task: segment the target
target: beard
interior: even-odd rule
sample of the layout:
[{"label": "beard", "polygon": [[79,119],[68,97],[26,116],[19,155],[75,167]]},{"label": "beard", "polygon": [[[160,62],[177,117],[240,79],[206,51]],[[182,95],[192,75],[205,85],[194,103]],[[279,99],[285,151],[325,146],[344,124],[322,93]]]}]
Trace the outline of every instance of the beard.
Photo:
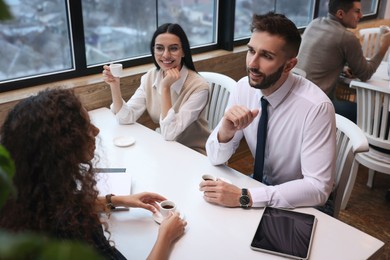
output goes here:
[{"label": "beard", "polygon": [[[278,68],[278,70],[274,73],[269,75],[265,75],[265,74],[260,72],[258,69],[252,68],[247,67],[247,69],[249,84],[252,87],[258,89],[266,89],[274,85],[280,78],[283,72],[284,68],[284,63],[282,66]],[[249,74],[250,70],[251,71],[262,76],[263,78],[263,80],[259,83],[255,84],[251,83],[251,80]]]}]

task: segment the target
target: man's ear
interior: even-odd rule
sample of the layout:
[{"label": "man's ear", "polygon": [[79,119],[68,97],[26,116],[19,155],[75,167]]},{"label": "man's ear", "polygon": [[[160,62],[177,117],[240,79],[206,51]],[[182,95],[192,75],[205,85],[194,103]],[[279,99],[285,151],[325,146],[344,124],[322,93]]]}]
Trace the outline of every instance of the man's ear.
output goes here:
[{"label": "man's ear", "polygon": [[286,62],[284,70],[284,72],[288,72],[290,71],[296,66],[297,62],[297,58],[295,57],[293,58],[292,58]]},{"label": "man's ear", "polygon": [[345,12],[341,9],[339,9],[336,13],[336,15],[335,16],[339,19],[343,19],[344,13]]}]

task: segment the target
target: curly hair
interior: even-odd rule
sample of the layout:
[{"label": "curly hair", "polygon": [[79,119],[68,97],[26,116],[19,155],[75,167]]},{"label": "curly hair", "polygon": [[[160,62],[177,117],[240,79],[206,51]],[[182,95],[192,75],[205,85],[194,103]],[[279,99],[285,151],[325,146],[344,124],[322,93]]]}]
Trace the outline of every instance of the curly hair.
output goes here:
[{"label": "curly hair", "polygon": [[98,195],[91,159],[86,156],[86,150],[94,146],[95,139],[91,132],[92,125],[87,114],[80,101],[71,90],[59,89],[52,89],[43,91],[18,103],[9,113],[1,129],[1,143],[7,148],[15,162],[16,170],[13,180],[18,192],[17,197],[10,197],[0,212],[0,227],[15,231],[25,230],[42,233],[59,238],[93,241],[93,231],[100,223],[95,207],[95,202]]}]

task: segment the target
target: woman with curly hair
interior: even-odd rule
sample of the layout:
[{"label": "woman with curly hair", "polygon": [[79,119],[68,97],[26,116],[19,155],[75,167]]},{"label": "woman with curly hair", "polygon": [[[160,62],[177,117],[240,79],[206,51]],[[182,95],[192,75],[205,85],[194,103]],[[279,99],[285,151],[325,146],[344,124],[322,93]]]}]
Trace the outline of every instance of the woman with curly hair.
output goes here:
[{"label": "woman with curly hair", "polygon": [[[18,103],[9,113],[1,129],[1,143],[7,148],[15,162],[16,170],[13,181],[18,191],[17,197],[10,197],[0,212],[0,227],[13,231],[30,231],[42,233],[48,236],[58,238],[84,241],[90,244],[103,256],[109,259],[124,259],[123,255],[111,245],[104,235],[102,224],[99,219],[99,213],[107,210],[108,205],[113,206],[140,207],[155,212],[157,207],[156,202],[166,199],[160,195],[146,192],[138,194],[125,196],[108,196],[110,204],[105,198],[98,197],[95,176],[91,161],[94,157],[95,145],[95,138],[100,130],[90,123],[89,115],[72,91],[61,89],[43,91]],[[172,214],[162,222],[156,243],[149,256],[150,259],[161,259],[168,258],[169,252],[175,240],[183,234],[186,224],[177,214]]]}]

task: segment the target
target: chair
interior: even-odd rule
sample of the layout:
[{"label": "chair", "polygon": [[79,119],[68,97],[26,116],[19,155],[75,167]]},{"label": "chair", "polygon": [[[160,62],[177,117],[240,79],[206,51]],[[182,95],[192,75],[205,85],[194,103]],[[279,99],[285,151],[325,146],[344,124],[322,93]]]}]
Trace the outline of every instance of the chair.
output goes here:
[{"label": "chair", "polygon": [[222,118],[223,116],[228,102],[231,89],[236,86],[237,82],[233,79],[225,75],[219,73],[213,72],[199,72],[200,75],[205,78],[209,85],[210,90],[208,106],[206,110],[206,117],[208,121],[208,125],[210,130],[214,129]]},{"label": "chair", "polygon": [[[373,187],[374,172],[381,172],[386,174],[390,174],[390,154],[379,151],[384,150],[390,151],[390,138],[389,134],[390,122],[389,114],[390,96],[390,89],[375,86],[360,82],[357,82],[350,86],[356,88],[357,96],[357,124],[365,134],[370,145],[369,152],[358,154],[356,158],[357,161],[369,169],[369,176],[367,184],[368,187]],[[373,146],[379,148],[374,150]]]},{"label": "chair", "polygon": [[[360,28],[359,33],[361,37],[363,54],[367,59],[371,59],[378,51],[380,47],[380,38],[381,34],[379,26],[375,28],[367,28],[361,29]],[[386,55],[384,56],[383,60],[386,61],[389,52],[387,51]]]},{"label": "chair", "polygon": [[347,187],[353,187],[356,177],[358,169],[358,165],[355,160],[356,154],[368,151],[369,147],[367,139],[362,131],[358,126],[348,119],[340,115],[336,114],[336,129],[337,127],[336,136],[337,151],[336,164],[336,184],[333,190],[334,211],[333,216],[337,218],[341,209],[345,209],[351,193],[347,193]]}]

